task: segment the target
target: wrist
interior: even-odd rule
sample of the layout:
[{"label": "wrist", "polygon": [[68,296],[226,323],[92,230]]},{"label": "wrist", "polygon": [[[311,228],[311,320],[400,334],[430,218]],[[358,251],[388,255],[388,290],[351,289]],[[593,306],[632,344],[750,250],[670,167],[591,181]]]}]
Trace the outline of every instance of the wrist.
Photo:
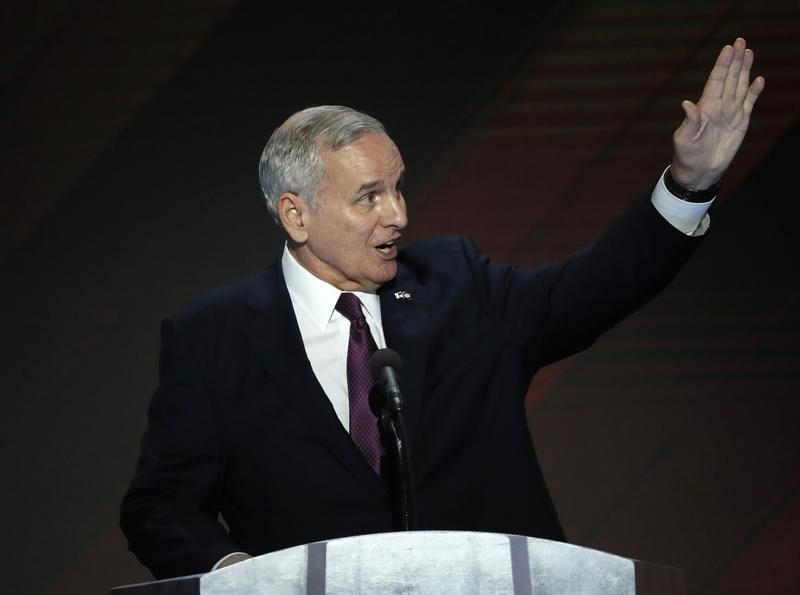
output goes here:
[{"label": "wrist", "polygon": [[703,188],[695,188],[687,185],[675,179],[672,172],[674,166],[669,166],[664,173],[664,182],[666,187],[669,192],[678,198],[687,202],[702,203],[710,201],[718,194],[720,187],[719,181]]}]

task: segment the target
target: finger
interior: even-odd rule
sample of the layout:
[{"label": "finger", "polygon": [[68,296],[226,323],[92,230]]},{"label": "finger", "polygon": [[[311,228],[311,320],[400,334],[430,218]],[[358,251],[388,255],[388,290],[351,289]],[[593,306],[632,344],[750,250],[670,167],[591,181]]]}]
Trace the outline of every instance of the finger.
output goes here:
[{"label": "finger", "polygon": [[749,76],[750,78],[750,72],[754,59],[754,55],[751,49],[747,49],[744,54],[744,58],[741,70],[739,74],[738,82],[736,92],[736,101],[743,101],[749,89],[750,83]]},{"label": "finger", "polygon": [[753,108],[756,101],[765,87],[765,78],[759,75],[752,83],[749,88],[743,104],[744,112],[749,116]]},{"label": "finger", "polygon": [[716,99],[721,98],[728,70],[733,56],[733,49],[731,45],[727,45],[722,48],[712,69],[703,91],[702,96],[709,99]]},{"label": "finger", "polygon": [[725,78],[722,97],[726,99],[734,99],[744,58],[746,45],[744,39],[738,37],[734,44],[732,58],[727,72]]}]

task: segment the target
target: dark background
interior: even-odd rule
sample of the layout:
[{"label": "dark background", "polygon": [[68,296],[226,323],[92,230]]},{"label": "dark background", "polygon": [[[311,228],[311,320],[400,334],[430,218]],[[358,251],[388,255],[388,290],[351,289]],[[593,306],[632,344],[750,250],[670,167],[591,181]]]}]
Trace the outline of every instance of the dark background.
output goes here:
[{"label": "dark background", "polygon": [[116,524],[118,505],[132,470],[155,378],[160,318],[196,292],[262,268],[277,256],[282,240],[263,207],[257,182],[257,157],[271,130],[297,108],[335,102],[365,110],[385,122],[409,166],[410,239],[441,233],[468,233],[496,260],[530,264],[564,256],[594,239],[625,205],[652,184],[671,158],[670,133],[681,120],[680,100],[696,98],[720,47],[743,35],[756,52],[756,72],[768,78],[746,144],[726,177],[708,241],[668,291],[609,333],[592,350],[550,367],[536,378],[527,399],[532,432],[567,534],[573,543],[686,569],[691,593],[800,593],[800,406],[796,154],[800,145],[800,8],[796,2],[674,2],[652,5],[629,0],[531,3],[457,3],[440,7],[282,7],[257,1],[52,0],[2,7],[2,129],[0,227],[0,356],[3,592],[12,593],[102,593],[112,586],[150,578],[127,551]]}]

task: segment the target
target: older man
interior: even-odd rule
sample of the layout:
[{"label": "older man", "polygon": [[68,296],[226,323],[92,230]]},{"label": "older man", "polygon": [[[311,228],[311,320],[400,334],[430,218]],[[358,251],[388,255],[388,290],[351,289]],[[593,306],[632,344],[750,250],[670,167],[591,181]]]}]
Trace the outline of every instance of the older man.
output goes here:
[{"label": "older man", "polygon": [[740,38],[721,52],[698,103],[683,102],[686,118],[674,134],[674,159],[651,193],[636,202],[593,246],[560,263],[533,269],[490,264],[467,238],[436,238],[399,250],[397,243],[408,220],[402,186],[404,167],[400,152],[377,120],[348,108],[326,105],[293,114],[271,137],[262,156],[260,175],[269,210],[288,235],[282,258],[259,275],[209,293],[164,320],[159,386],[153,398],[136,473],[123,502],[121,523],[133,551],[159,578],[201,572],[253,555],[321,539],[394,530],[392,499],[385,480],[389,466],[363,378],[363,354],[390,345],[404,359],[403,383],[409,439],[414,449],[418,528],[495,531],[561,539],[565,538],[542,477],[526,424],[524,397],[533,374],[542,366],[587,347],[603,332],[659,292],[679,270],[708,228],[707,208],[746,131],[751,110],[765,83],[761,77],[748,81],[753,56]]}]

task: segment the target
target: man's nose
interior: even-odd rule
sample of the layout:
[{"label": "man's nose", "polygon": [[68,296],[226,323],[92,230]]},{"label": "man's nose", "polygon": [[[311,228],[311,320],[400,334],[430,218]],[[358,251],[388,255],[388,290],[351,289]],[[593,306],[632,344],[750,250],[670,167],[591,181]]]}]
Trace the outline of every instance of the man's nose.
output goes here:
[{"label": "man's nose", "polygon": [[387,227],[391,226],[397,229],[401,229],[405,228],[408,222],[405,201],[402,195],[392,194],[384,204],[384,208],[382,213],[383,225]]}]

